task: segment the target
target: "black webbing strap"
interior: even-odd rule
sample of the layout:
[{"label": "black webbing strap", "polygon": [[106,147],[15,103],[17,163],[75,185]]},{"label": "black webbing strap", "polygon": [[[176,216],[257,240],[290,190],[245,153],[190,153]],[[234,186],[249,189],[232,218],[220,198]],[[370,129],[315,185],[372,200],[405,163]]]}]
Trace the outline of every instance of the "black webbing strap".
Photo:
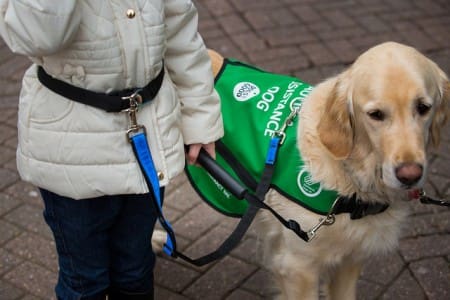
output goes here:
[{"label": "black webbing strap", "polygon": [[143,88],[129,89],[118,92],[114,92],[110,94],[94,92],[89,90],[74,86],[58,79],[57,79],[46,73],[42,66],[38,66],[37,76],[40,82],[46,87],[57,94],[74,101],[101,109],[110,112],[120,112],[130,107],[130,101],[127,101],[127,98],[137,92],[142,98],[143,103],[150,101],[157,95],[162,84],[164,76],[164,63],[158,75]]},{"label": "black webbing strap", "polygon": [[266,159],[265,167],[259,183],[257,184],[255,194],[252,193],[243,187],[228,174],[220,168],[214,160],[202,149],[198,157],[198,161],[207,171],[236,197],[239,199],[244,199],[248,201],[249,206],[246,212],[242,217],[233,231],[223,243],[214,251],[197,259],[193,259],[175,250],[173,256],[178,257],[196,266],[202,266],[225,256],[238,245],[247,231],[260,208],[265,209],[269,211],[287,228],[293,231],[304,240],[308,242],[308,236],[306,232],[302,231],[299,224],[293,220],[286,220],[274,210],[264,202],[264,198],[270,187],[273,174],[276,157],[279,144],[279,139],[274,139],[272,145],[274,146],[269,150],[268,159]]},{"label": "black webbing strap", "polygon": [[334,214],[349,213],[352,220],[359,219],[369,215],[373,215],[381,213],[385,211],[389,206],[388,204],[380,203],[374,202],[376,203],[368,203],[364,202],[357,198],[356,194],[349,197],[341,196],[338,199],[338,200],[334,206],[332,213]]},{"label": "black webbing strap", "polygon": [[256,195],[252,195],[249,191],[244,188],[227,173],[221,173],[221,169],[213,159],[202,149],[199,154],[198,161],[211,175],[221,182],[225,182],[224,186],[236,197],[240,199],[246,199],[250,205],[233,231],[219,247],[214,251],[199,258],[193,259],[174,249],[174,253],[173,257],[178,257],[196,266],[202,266],[218,259],[222,258],[231,252],[240,242],[250,226],[259,210],[262,206],[265,194],[270,186],[271,178],[273,174],[273,167],[265,167],[262,178],[257,187]]},{"label": "black webbing strap", "polygon": [[450,207],[450,202],[445,200],[438,199],[434,199],[430,197],[425,195],[421,195],[419,199],[422,204],[430,204],[434,205]]}]

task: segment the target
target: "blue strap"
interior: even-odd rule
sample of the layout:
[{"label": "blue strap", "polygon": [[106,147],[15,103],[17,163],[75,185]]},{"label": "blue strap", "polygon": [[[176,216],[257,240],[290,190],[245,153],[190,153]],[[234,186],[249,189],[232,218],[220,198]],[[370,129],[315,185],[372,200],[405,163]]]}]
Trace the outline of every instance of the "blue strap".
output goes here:
[{"label": "blue strap", "polygon": [[272,138],[270,141],[270,142],[266,158],[266,164],[273,165],[274,165],[278,151],[278,148],[280,144],[280,138],[278,137],[272,137]]},{"label": "blue strap", "polygon": [[176,245],[175,235],[171,225],[164,217],[162,211],[162,206],[160,190],[159,181],[150,150],[149,149],[145,133],[140,132],[130,137],[131,143],[140,167],[143,173],[150,191],[154,195],[153,199],[155,199],[158,216],[158,220],[167,233],[166,243],[164,245],[163,249],[165,253],[171,256],[174,256]]}]

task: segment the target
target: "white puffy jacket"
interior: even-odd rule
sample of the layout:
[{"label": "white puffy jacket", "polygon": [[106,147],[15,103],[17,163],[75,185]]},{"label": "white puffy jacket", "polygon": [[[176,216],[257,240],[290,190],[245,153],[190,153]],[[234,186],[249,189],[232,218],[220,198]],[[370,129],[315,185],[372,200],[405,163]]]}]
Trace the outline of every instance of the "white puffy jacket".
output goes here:
[{"label": "white puffy jacket", "polygon": [[65,99],[42,86],[38,80],[36,73],[37,65],[42,65],[49,74],[68,83],[94,91],[106,93],[144,86],[159,73],[164,58],[166,73],[162,86],[156,98],[142,107],[138,113],[138,122],[146,127],[148,140],[160,179],[161,185],[165,185],[183,169],[185,162],[183,144],[208,143],[219,139],[223,134],[219,100],[214,88],[209,58],[202,40],[197,31],[197,12],[191,1],[187,0],[46,0],[0,0],[0,34],[13,52],[29,56],[34,63],[25,73],[20,97],[18,126],[19,142],[17,153],[18,170],[23,179],[55,193],[77,199],[115,194],[144,193],[148,190],[127,138],[128,118],[127,113],[108,113],[96,108]]}]

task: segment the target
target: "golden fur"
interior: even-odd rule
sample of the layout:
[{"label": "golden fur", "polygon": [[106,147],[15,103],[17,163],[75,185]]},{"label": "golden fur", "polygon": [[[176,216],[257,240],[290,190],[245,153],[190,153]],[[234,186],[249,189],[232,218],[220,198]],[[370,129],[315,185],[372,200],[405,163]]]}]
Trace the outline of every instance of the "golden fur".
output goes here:
[{"label": "golden fur", "polygon": [[[314,180],[322,183],[325,188],[336,190],[342,195],[357,194],[363,201],[389,203],[389,207],[385,212],[351,221],[348,214],[337,215],[334,225],[322,227],[317,234],[317,238],[307,244],[285,228],[269,213],[262,211],[257,215],[256,226],[263,256],[262,263],[273,274],[280,292],[279,299],[319,299],[319,281],[324,282],[324,290],[330,299],[356,299],[356,284],[363,262],[371,256],[393,250],[398,242],[401,223],[407,215],[408,190],[419,188],[425,183],[427,167],[427,147],[429,143],[438,144],[439,132],[447,117],[450,98],[450,87],[448,79],[438,66],[414,49],[397,43],[389,42],[372,48],[363,54],[344,72],[317,85],[302,106],[298,130],[298,146]],[[274,191],[269,191],[265,201],[287,219],[296,219],[304,230],[313,227],[321,217],[285,199]],[[217,53],[211,52],[214,71],[220,70],[221,58]]]}]

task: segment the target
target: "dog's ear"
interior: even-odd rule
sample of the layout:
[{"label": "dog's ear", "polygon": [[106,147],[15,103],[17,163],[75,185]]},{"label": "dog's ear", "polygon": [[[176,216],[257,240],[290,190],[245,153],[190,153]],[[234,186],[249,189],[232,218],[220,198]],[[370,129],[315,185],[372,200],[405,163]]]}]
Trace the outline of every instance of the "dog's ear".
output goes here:
[{"label": "dog's ear", "polygon": [[354,134],[351,122],[349,107],[346,93],[338,80],[332,90],[328,97],[323,115],[322,115],[317,128],[320,139],[322,143],[331,153],[337,159],[346,159],[350,154],[353,147],[353,136]]},{"label": "dog's ear", "polygon": [[435,113],[431,124],[430,131],[431,139],[432,143],[435,147],[439,146],[441,129],[445,124],[449,117],[450,111],[450,84],[449,80],[443,71],[439,69],[439,70],[440,98],[438,102],[437,100],[437,105]]}]

